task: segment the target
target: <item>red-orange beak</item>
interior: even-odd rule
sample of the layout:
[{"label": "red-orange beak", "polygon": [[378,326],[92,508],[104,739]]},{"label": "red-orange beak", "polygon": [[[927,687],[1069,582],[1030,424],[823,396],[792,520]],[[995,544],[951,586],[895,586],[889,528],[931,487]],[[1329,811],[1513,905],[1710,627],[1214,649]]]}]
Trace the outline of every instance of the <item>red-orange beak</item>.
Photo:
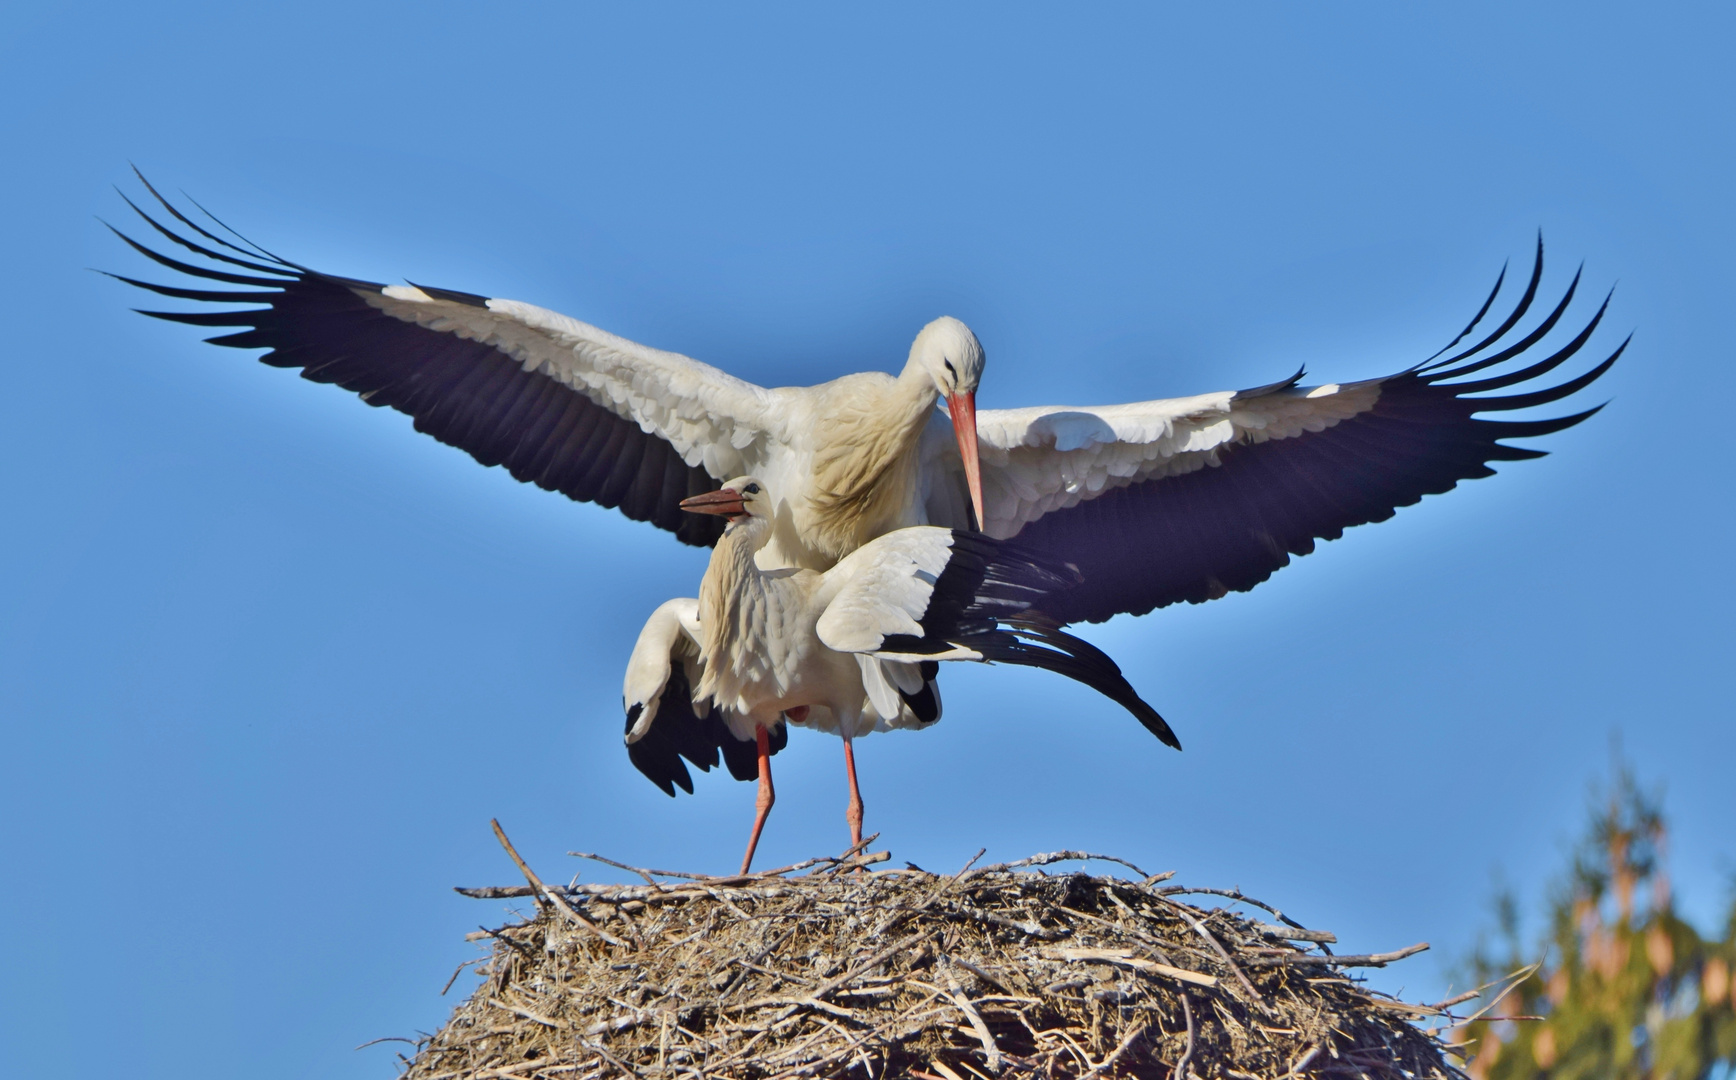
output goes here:
[{"label": "red-orange beak", "polygon": [[682,510],[690,512],[735,517],[745,515],[745,505],[740,492],[729,488],[719,490],[691,497],[681,501],[679,505]]},{"label": "red-orange beak", "polygon": [[978,445],[978,438],[974,400],[974,393],[960,393],[947,396],[949,412],[956,436],[978,529],[985,529],[985,522]]}]

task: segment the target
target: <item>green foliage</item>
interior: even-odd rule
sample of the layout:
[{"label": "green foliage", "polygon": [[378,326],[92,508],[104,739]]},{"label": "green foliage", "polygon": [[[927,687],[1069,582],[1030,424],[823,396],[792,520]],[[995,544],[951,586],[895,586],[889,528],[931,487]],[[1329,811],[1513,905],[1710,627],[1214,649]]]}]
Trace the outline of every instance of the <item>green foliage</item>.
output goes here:
[{"label": "green foliage", "polygon": [[[1547,934],[1539,945],[1528,950],[1520,939],[1518,907],[1508,892],[1496,904],[1500,949],[1480,944],[1469,965],[1478,984],[1501,980],[1485,995],[1483,1018],[1461,1026],[1452,1033],[1470,1058],[1467,1071],[1478,1080],[1700,1080],[1736,1064],[1736,1015],[1732,1009],[1732,975],[1736,968],[1736,903],[1732,907],[1720,940],[1707,940],[1674,913],[1665,861],[1667,832],[1659,797],[1642,793],[1629,768],[1618,760],[1610,789],[1593,803],[1590,826],[1566,876],[1550,897]],[[1506,976],[1532,969],[1515,982]]]}]

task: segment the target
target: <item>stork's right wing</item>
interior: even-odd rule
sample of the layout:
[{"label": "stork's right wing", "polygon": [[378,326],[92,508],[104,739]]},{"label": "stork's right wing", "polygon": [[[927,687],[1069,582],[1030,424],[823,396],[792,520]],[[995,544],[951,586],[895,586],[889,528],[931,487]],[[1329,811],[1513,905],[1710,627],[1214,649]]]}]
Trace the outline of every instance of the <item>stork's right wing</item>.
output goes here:
[{"label": "stork's right wing", "polygon": [[469,453],[484,465],[502,465],[517,479],[613,509],[671,531],[684,542],[709,547],[721,533],[722,519],[681,513],[678,502],[754,469],[769,441],[788,441],[774,393],[684,356],[639,345],[574,319],[524,303],[429,287],[391,286],[330,275],[230,243],[187,218],[146,184],[168,214],[205,242],[197,242],[133,207],[161,237],[205,259],[204,265],[181,262],[119,233],[135,250],[160,265],[198,278],[244,287],[220,291],[119,278],[153,293],[208,305],[264,304],[242,310],[145,311],[153,317],[200,326],[241,329],[208,339],[216,345],[269,350],[260,358],[272,366],[298,368],[306,379],[340,385],[374,406],[390,406],[413,417],[416,429]]},{"label": "stork's right wing", "polygon": [[[696,701],[692,692],[702,673],[697,599],[679,598],[665,602],[654,612],[642,630],[629,661],[623,689],[626,722],[625,741],[632,764],[672,798],[677,786],[692,794],[692,780],[683,758],[705,772],[718,764],[720,754],[735,780],[757,780],[757,746],[734,737],[718,708],[708,699]],[[787,743],[787,730],[779,724],[771,736],[770,753],[775,754]]]}]

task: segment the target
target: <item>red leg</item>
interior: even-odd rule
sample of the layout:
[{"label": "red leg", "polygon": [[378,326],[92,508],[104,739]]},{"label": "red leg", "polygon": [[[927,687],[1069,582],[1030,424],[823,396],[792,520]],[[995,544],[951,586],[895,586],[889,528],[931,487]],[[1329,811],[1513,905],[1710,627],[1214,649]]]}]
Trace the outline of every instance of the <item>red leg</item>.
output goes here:
[{"label": "red leg", "polygon": [[758,794],[756,800],[756,818],[740,871],[744,876],[748,873],[766,820],[775,801],[775,796],[770,769],[769,735],[765,727],[756,725],[756,738],[758,754]]},{"label": "red leg", "polygon": [[850,798],[847,808],[846,817],[851,829],[852,845],[860,845],[862,838],[863,812],[864,806],[859,790],[853,753],[853,742],[847,736],[844,740],[845,758],[849,780]]}]

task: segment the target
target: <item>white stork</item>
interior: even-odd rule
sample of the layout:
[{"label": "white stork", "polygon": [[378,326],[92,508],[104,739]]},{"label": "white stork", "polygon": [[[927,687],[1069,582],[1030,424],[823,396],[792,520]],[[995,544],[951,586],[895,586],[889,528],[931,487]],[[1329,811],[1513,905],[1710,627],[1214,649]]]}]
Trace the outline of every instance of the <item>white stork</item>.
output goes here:
[{"label": "white stork", "polygon": [[708,770],[722,756],[737,779],[758,779],[757,816],[740,872],[747,874],[774,796],[769,759],[786,741],[785,721],[836,733],[843,739],[850,795],[846,813],[854,845],[862,841],[862,807],[852,739],[869,731],[929,726],[941,715],[934,668],[942,660],[996,661],[1043,668],[1075,678],[1121,704],[1166,745],[1181,747],[1166,721],[1133,690],[1113,661],[1095,647],[1057,629],[1035,609],[1049,594],[1078,584],[1078,572],[980,534],[934,527],[906,527],[883,535],[854,550],[826,571],[759,568],[758,553],[773,539],[778,503],[766,482],[743,476],[682,503],[683,509],[728,519],[701,583],[699,598],[669,600],[654,612],[635,645],[624,683],[629,756],[640,770],[672,796],[675,784],[692,793],[691,779],[682,758]]},{"label": "white stork", "polygon": [[[713,520],[680,513],[680,502],[731,477],[753,473],[775,486],[781,499],[761,565],[824,568],[877,534],[915,524],[971,528],[974,500],[982,531],[1083,571],[1081,583],[1047,598],[1044,609],[1060,623],[1092,621],[1251,588],[1317,542],[1493,471],[1487,463],[1542,456],[1501,440],[1545,435],[1581,422],[1598,408],[1556,418],[1515,421],[1476,416],[1550,403],[1583,389],[1613,365],[1626,343],[1573,379],[1503,396],[1472,396],[1537,380],[1579,352],[1603,318],[1609,300],[1568,343],[1535,363],[1472,380],[1452,381],[1515,359],[1538,344],[1561,320],[1578,287],[1578,274],[1558,305],[1528,331],[1516,330],[1535,299],[1543,267],[1541,239],[1529,283],[1508,316],[1472,346],[1384,378],[1304,388],[1298,376],[1254,389],[1091,408],[1045,407],[975,412],[972,403],[984,359],[974,336],[957,320],[939,319],[920,334],[901,376],[864,373],[807,388],[764,389],[677,354],[650,349],[533,305],[422,286],[386,286],[327,275],[219,238],[163,203],[176,220],[214,246],[204,246],[145,216],[161,235],[218,265],[192,265],[123,239],[159,265],[244,289],[195,289],[122,279],[154,292],[186,300],[263,307],[145,314],[194,325],[242,329],[209,339],[219,345],[270,350],[260,359],[410,414],[417,428],[519,478],[657,524],[689,544],[712,545],[720,533]],[[1488,299],[1454,344],[1465,341],[1488,313],[1505,282],[1505,269]],[[951,399],[951,422],[934,407],[938,394]]]}]

